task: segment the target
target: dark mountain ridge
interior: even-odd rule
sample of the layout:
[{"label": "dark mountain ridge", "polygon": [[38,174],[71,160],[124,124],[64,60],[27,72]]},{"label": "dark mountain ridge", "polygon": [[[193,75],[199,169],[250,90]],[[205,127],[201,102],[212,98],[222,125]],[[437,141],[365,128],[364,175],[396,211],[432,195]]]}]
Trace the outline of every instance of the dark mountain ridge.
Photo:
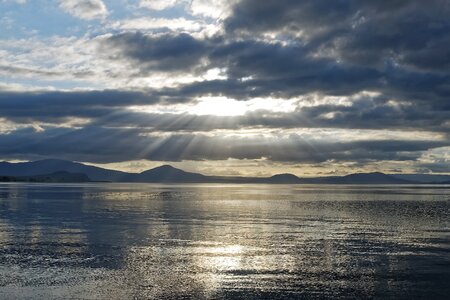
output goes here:
[{"label": "dark mountain ridge", "polygon": [[417,182],[424,183],[437,183],[450,182],[450,175],[446,175],[428,174],[394,174],[391,176],[398,178]]},{"label": "dark mountain ridge", "polygon": [[[295,175],[287,173],[283,174],[279,174],[269,177],[248,177],[208,176],[197,173],[187,172],[173,167],[169,165],[165,165],[138,173],[130,173],[119,171],[105,169],[76,162],[54,159],[48,159],[31,162],[12,163],[6,162],[0,162],[0,176],[26,177],[35,176],[49,176],[41,174],[53,174],[59,172],[64,172],[84,175],[92,181],[127,182],[194,183],[254,183],[277,184],[413,184],[418,182],[412,180],[408,180],[379,172],[350,174],[345,176],[339,176],[308,178],[300,178]],[[77,181],[84,180],[80,177],[73,179]],[[60,181],[67,182],[64,178]]]},{"label": "dark mountain ridge", "polygon": [[184,183],[192,183],[207,182],[207,176],[201,174],[188,172],[173,167],[169,165],[165,165],[158,167],[136,174],[129,173],[121,179],[121,181],[130,182],[161,182]]},{"label": "dark mountain ridge", "polygon": [[30,162],[22,162],[18,163],[0,162],[0,176],[33,176],[45,174],[49,174],[61,171],[65,171],[71,173],[82,173],[88,176],[92,181],[121,181],[128,173],[91,166],[80,163],[56,159],[47,159]]},{"label": "dark mountain ridge", "polygon": [[92,182],[87,175],[82,173],[71,173],[64,171],[59,171],[49,174],[36,175],[26,176],[0,176],[0,182],[33,182],[64,183],[87,182]]},{"label": "dark mountain ridge", "polygon": [[347,175],[340,177],[339,176],[327,177],[308,179],[313,183],[341,184],[408,184],[415,183],[414,181],[406,180],[398,178],[379,172],[373,172],[371,173],[358,173]]}]

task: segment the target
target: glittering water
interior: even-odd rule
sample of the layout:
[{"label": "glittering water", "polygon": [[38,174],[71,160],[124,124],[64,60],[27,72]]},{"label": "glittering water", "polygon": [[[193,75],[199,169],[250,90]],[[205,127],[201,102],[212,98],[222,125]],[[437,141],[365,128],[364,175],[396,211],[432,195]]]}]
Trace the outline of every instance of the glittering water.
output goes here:
[{"label": "glittering water", "polygon": [[0,184],[0,298],[65,298],[109,299],[150,298],[192,298],[201,299],[240,298],[245,299],[310,298],[446,298],[450,293],[450,186],[431,187],[403,186],[188,185],[112,184],[47,185],[33,184]]}]

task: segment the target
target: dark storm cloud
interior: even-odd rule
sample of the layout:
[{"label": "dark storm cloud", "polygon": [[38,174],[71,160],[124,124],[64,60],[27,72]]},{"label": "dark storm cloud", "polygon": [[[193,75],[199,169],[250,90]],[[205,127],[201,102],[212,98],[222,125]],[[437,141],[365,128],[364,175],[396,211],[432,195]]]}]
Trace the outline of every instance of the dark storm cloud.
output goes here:
[{"label": "dark storm cloud", "polygon": [[[207,40],[197,40],[187,34],[176,35],[168,34],[160,36],[145,35],[140,33],[123,33],[104,40],[101,49],[106,53],[114,53],[117,49],[119,54],[108,56],[112,60],[123,59],[127,61],[132,61],[139,70],[147,74],[153,71],[190,72],[194,68],[202,70],[219,67],[227,70],[228,80],[197,82],[175,89],[174,92],[186,96],[195,96],[205,94],[220,94],[232,96],[239,99],[247,99],[257,96],[279,95],[288,96],[297,95],[315,91],[320,91],[327,94],[347,94],[367,89],[380,84],[383,75],[377,70],[360,66],[348,66],[337,63],[334,59],[324,58],[313,58],[308,49],[297,44],[284,46],[279,43],[269,43],[254,40],[232,41],[220,37]],[[250,77],[253,79],[243,82],[242,78]]]},{"label": "dark storm cloud", "polygon": [[450,115],[448,111],[443,111],[438,108],[434,108],[426,105],[414,105],[383,101],[383,98],[379,99],[364,98],[354,101],[351,106],[330,104],[307,107],[300,110],[297,115],[299,119],[307,120],[319,127],[351,128],[372,129],[382,129],[391,128],[425,130],[434,131],[449,132],[450,127],[446,123]]},{"label": "dark storm cloud", "polygon": [[[36,121],[55,123],[70,117],[76,117],[92,119],[103,117],[121,110],[132,105],[149,105],[165,102],[156,91],[149,90],[145,91],[101,90],[103,91],[72,91],[68,92],[54,91],[26,92],[0,92],[0,117],[19,123],[24,123]],[[172,99],[172,103],[182,99],[178,98]]]},{"label": "dark storm cloud", "polygon": [[96,127],[87,127],[82,129],[58,128],[48,128],[42,132],[36,132],[31,129],[22,129],[6,134],[0,135],[0,155],[6,157],[14,153],[15,158],[31,156],[56,157],[80,161],[101,162],[118,162],[127,160],[144,159],[163,161],[198,160],[221,160],[229,158],[244,159],[255,159],[266,158],[273,161],[287,161],[309,163],[318,163],[331,160],[340,161],[409,160],[414,160],[420,155],[420,151],[448,145],[448,142],[430,141],[387,140],[377,141],[353,141],[345,142],[304,140],[301,136],[293,134],[286,137],[275,137],[269,138],[262,136],[243,137],[235,136],[210,136],[198,134],[179,134],[167,136],[159,136],[149,135],[142,129],[116,129]]},{"label": "dark storm cloud", "polygon": [[423,130],[441,132],[445,133],[449,131],[448,120],[448,113],[427,108],[425,112],[413,106],[393,106],[388,103],[378,103],[372,100],[359,100],[351,106],[337,105],[321,105],[301,108],[291,112],[274,112],[266,110],[261,110],[249,112],[241,116],[222,116],[182,114],[135,112],[129,111],[116,113],[93,120],[93,125],[119,127],[144,127],[156,131],[174,132],[179,131],[211,131],[219,129],[235,130],[245,128],[279,128],[283,129],[302,128],[334,128],[357,129],[383,129],[387,128],[394,129],[415,130],[419,127]]},{"label": "dark storm cloud", "polygon": [[218,129],[225,129],[232,130],[244,128],[334,128],[359,129],[393,129],[424,130],[442,132],[449,132],[448,120],[450,116],[448,111],[433,107],[427,104],[419,105],[414,105],[391,102],[382,96],[373,97],[367,96],[360,96],[354,99],[350,105],[323,104],[298,108],[290,112],[274,112],[266,110],[251,111],[239,116],[234,117],[206,115],[195,115],[187,113],[163,113],[141,112],[126,108],[131,105],[140,106],[153,104],[174,103],[178,101],[188,101],[187,92],[178,93],[172,92],[128,92],[111,90],[107,91],[73,92],[52,92],[24,93],[6,92],[0,93],[0,117],[19,124],[37,123],[41,122],[56,124],[76,118],[81,118],[89,121],[91,125],[109,127],[140,127],[155,131],[175,132],[180,131],[212,131]]},{"label": "dark storm cloud", "polygon": [[[110,59],[128,59],[135,63],[137,67],[143,68],[145,70],[171,71],[182,70],[188,70],[198,65],[200,61],[205,55],[207,50],[206,42],[200,41],[185,33],[177,34],[147,35],[137,32],[133,33],[127,32],[112,36],[101,42],[100,50],[110,56]],[[119,50],[115,52],[110,50]]]},{"label": "dark storm cloud", "polygon": [[[192,98],[204,95],[223,95],[240,100],[271,96],[289,98],[314,92],[326,95],[349,95],[365,90],[378,92],[397,100],[427,103],[449,111],[450,81],[450,73],[446,72],[412,69],[398,64],[394,61],[388,59],[380,68],[370,63],[356,63],[356,58],[349,61],[334,57],[316,55],[319,49],[294,41],[286,44],[248,39],[231,40],[224,38],[215,38],[208,40],[197,40],[185,34],[179,35],[148,36],[138,33],[127,33],[111,37],[106,41],[113,48],[118,47],[127,60],[133,60],[140,71],[149,74],[152,70],[182,72],[191,72],[215,67],[225,69],[228,79],[222,80],[201,81],[159,90],[172,101],[188,101]],[[363,52],[370,53],[371,49]],[[117,59],[114,55],[111,59]],[[445,58],[450,61],[450,57]]]},{"label": "dark storm cloud", "polygon": [[314,58],[305,47],[298,45],[283,45],[279,43],[269,43],[248,40],[229,43],[216,48],[209,56],[210,60],[221,64],[220,66],[227,68],[227,75],[233,79],[252,78],[241,83],[238,90],[247,89],[259,91],[263,94],[268,95],[275,94],[289,97],[296,95],[319,91],[325,94],[349,94],[371,88],[375,85],[379,85],[382,75],[379,71],[369,68],[339,64],[335,60],[327,58]]},{"label": "dark storm cloud", "polygon": [[432,0],[428,1],[416,0],[383,0],[379,1],[365,0],[340,0],[336,1],[318,0],[270,0],[262,2],[257,0],[244,0],[237,3],[230,18],[224,23],[228,31],[254,35],[258,33],[271,32],[277,32],[294,35],[301,33],[302,41],[322,50],[333,50],[339,57],[347,62],[368,65],[382,64],[387,60],[394,60],[399,63],[423,69],[447,71],[449,65],[450,45],[450,3],[446,0]]},{"label": "dark storm cloud", "polygon": [[[225,34],[207,38],[195,38],[187,34],[168,33],[157,35],[139,33],[120,33],[104,40],[101,48],[104,53],[117,53],[111,59],[122,59],[133,62],[141,75],[152,71],[191,72],[217,67],[226,69],[227,80],[197,82],[164,91],[175,97],[194,97],[204,95],[224,95],[241,100],[264,96],[274,96],[287,98],[314,92],[330,95],[349,95],[365,90],[381,92],[385,96],[403,101],[424,102],[436,108],[449,110],[450,84],[450,73],[448,69],[450,59],[450,3],[443,0],[420,1],[318,0],[270,0],[266,1],[242,0],[235,5],[229,18],[225,20]],[[263,33],[278,34],[278,39],[268,39]]]}]

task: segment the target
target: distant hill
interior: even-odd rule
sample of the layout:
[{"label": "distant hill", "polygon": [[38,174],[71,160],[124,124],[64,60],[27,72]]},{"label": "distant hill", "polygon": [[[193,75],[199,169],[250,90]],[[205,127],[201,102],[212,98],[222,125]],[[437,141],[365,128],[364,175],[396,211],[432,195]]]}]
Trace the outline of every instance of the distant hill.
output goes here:
[{"label": "distant hill", "polygon": [[450,175],[445,175],[425,174],[394,174],[391,176],[398,178],[406,180],[409,180],[422,183],[433,183],[450,182]]},{"label": "distant hill", "polygon": [[303,181],[298,177],[292,174],[286,173],[282,174],[278,174],[263,180],[267,181],[265,183],[279,184],[283,184],[287,183],[294,184],[302,183]]},{"label": "distant hill", "polygon": [[122,181],[133,182],[161,182],[184,183],[193,183],[208,182],[208,177],[201,174],[195,173],[186,172],[182,170],[173,167],[169,165],[164,165],[159,167],[142,172],[138,174],[127,174],[127,176],[122,179]]},{"label": "distant hill", "polygon": [[340,177],[330,177],[318,178],[312,179],[313,183],[341,184],[410,184],[415,182],[394,177],[393,176],[378,172],[374,172],[372,173],[360,173],[352,174]]},{"label": "distant hill", "polygon": [[[134,182],[189,183],[253,183],[276,184],[406,184],[421,183],[414,180],[409,180],[398,176],[400,175],[390,175],[377,172],[371,173],[360,173],[343,176],[339,176],[308,178],[300,178],[292,174],[279,174],[269,177],[248,177],[208,176],[197,173],[187,172],[173,167],[169,165],[165,165],[139,173],[129,173],[101,168],[80,163],[62,160],[52,159],[48,159],[32,162],[14,163],[0,162],[0,177],[33,177],[37,176],[35,180],[45,180],[41,176],[50,176],[48,180],[53,180],[66,181],[79,181],[84,182],[82,177],[69,179],[74,174],[82,175],[93,181],[128,182]],[[72,173],[70,176],[61,172]],[[58,180],[58,172],[60,176]]]},{"label": "distant hill", "polygon": [[55,159],[47,159],[31,162],[14,163],[4,162],[0,162],[0,176],[34,176],[42,174],[49,174],[61,171],[84,174],[94,181],[125,182],[150,182],[196,183],[299,183],[302,181],[297,176],[290,174],[281,174],[266,178],[254,177],[237,177],[215,176],[207,176],[197,173],[187,172],[173,167],[169,165],[165,165],[139,173],[129,173],[118,171],[105,169],[80,163]]},{"label": "distant hill", "polygon": [[79,173],[71,173],[63,171],[58,171],[60,172],[56,172],[49,174],[38,175],[26,176],[0,176],[0,182],[41,182],[62,183],[90,182],[91,181],[87,175]]},{"label": "distant hill", "polygon": [[93,166],[85,165],[80,163],[63,160],[53,159],[48,159],[31,162],[14,163],[4,162],[0,162],[0,176],[32,176],[44,174],[49,174],[61,171],[65,171],[71,173],[81,173],[87,175],[92,181],[120,181],[129,174],[128,173],[112,170],[105,169]]}]

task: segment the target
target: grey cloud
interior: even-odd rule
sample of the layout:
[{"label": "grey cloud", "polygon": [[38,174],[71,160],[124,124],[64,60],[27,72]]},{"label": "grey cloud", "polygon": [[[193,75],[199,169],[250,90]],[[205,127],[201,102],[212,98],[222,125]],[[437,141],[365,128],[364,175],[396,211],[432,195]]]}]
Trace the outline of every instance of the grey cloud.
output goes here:
[{"label": "grey cloud", "polygon": [[426,103],[414,105],[388,102],[389,98],[381,96],[374,97],[362,96],[353,100],[350,105],[324,104],[312,106],[300,107],[291,112],[274,112],[263,110],[252,111],[240,116],[229,117],[206,115],[200,116],[187,113],[182,114],[141,112],[127,109],[131,105],[139,106],[156,104],[173,103],[190,100],[189,91],[171,91],[167,93],[160,91],[146,91],[137,92],[110,90],[104,91],[66,92],[38,92],[32,93],[6,92],[0,93],[0,118],[4,118],[13,122],[22,124],[43,122],[57,124],[75,118],[82,118],[87,120],[93,125],[107,127],[140,127],[155,131],[178,132],[211,131],[219,129],[262,128],[327,128],[368,129],[389,129],[424,130],[442,132],[449,132],[448,121],[450,117],[450,112]]},{"label": "grey cloud", "polygon": [[332,1],[320,0],[304,0],[300,1],[286,0],[270,0],[262,2],[255,0],[241,0],[234,8],[233,13],[225,24],[228,32],[235,32],[246,33],[253,35],[266,32],[287,32],[294,36],[302,31],[302,40],[315,49],[332,51],[349,63],[357,63],[365,65],[381,65],[387,60],[394,60],[399,63],[416,67],[422,69],[437,69],[445,71],[449,63],[449,53],[450,22],[448,16],[450,12],[450,4],[447,0],[415,1],[400,0],[396,1],[387,0],[377,1],[365,0],[361,1],[349,0]]},{"label": "grey cloud", "polygon": [[[307,48],[295,44],[284,46],[279,43],[269,43],[251,40],[237,41],[229,41],[225,38],[219,37],[201,40],[194,38],[187,34],[180,34],[146,35],[139,33],[124,33],[110,37],[101,43],[101,52],[107,54],[111,60],[121,59],[132,62],[136,68],[140,70],[139,74],[144,75],[154,71],[179,72],[194,72],[219,67],[227,70],[228,80],[198,82],[179,88],[183,95],[206,93],[231,95],[243,99],[264,95],[282,94],[288,96],[302,94],[314,91],[320,91],[331,94],[346,94],[366,89],[378,85],[382,75],[379,71],[359,66],[348,66],[336,63],[334,59],[322,58],[314,58]],[[254,79],[244,82],[240,79],[250,76]]]},{"label": "grey cloud", "polygon": [[[219,67],[226,70],[229,79],[196,82],[174,88],[167,88],[160,91],[174,100],[179,97],[190,98],[205,95],[224,95],[241,100],[257,97],[272,96],[288,98],[315,92],[331,95],[350,95],[364,90],[380,92],[388,97],[404,101],[423,102],[431,103],[448,111],[448,101],[450,93],[450,74],[443,72],[432,72],[402,67],[392,62],[386,62],[382,68],[374,67],[371,63],[365,64],[337,60],[331,57],[319,57],[315,55],[315,48],[294,41],[288,44],[251,40],[253,39],[234,40],[218,37],[207,40],[198,40],[186,34],[179,35],[167,34],[159,36],[149,36],[138,33],[124,33],[107,39],[106,44],[113,49],[119,49],[123,59],[131,60],[140,71],[141,76],[154,70],[176,72],[193,72]],[[117,59],[114,55],[111,59]]]},{"label": "grey cloud", "polygon": [[223,63],[228,70],[229,77],[238,79],[251,76],[253,80],[248,81],[244,84],[253,84],[265,87],[270,90],[265,93],[283,93],[291,96],[319,90],[325,94],[350,94],[362,90],[370,88],[381,78],[381,74],[377,71],[369,68],[348,66],[337,63],[333,60],[324,58],[313,58],[306,48],[298,45],[292,45],[284,46],[278,43],[269,43],[250,41],[242,41],[228,44],[218,48],[211,54],[210,58]]},{"label": "grey cloud", "polygon": [[63,79],[67,78],[67,75],[71,76],[75,78],[84,78],[94,74],[92,71],[77,71],[69,73],[61,71],[50,70],[35,68],[30,68],[14,66],[4,65],[0,65],[0,73],[10,76],[20,76],[29,77],[33,76],[40,79],[44,78],[59,79]]},{"label": "grey cloud", "polygon": [[278,128],[282,129],[303,128],[334,128],[357,129],[383,129],[424,130],[448,133],[450,128],[445,124],[449,118],[449,112],[435,111],[427,107],[424,113],[420,108],[409,106],[394,106],[387,104],[378,104],[370,100],[361,100],[351,106],[329,105],[321,105],[301,108],[291,112],[273,112],[265,110],[252,111],[240,116],[220,116],[204,115],[198,116],[185,113],[181,114],[159,114],[127,111],[114,113],[100,118],[94,119],[92,124],[100,126],[129,127],[142,127],[155,131],[175,132],[180,131],[188,132],[201,131],[212,131],[220,129],[232,130],[250,128]]},{"label": "grey cloud", "polygon": [[157,103],[164,103],[160,96],[150,91],[98,90],[100,91],[74,91],[70,92],[52,91],[30,92],[0,92],[0,116],[19,123],[35,121],[40,121],[54,123],[69,117],[93,118],[93,119],[104,116],[131,105],[151,105]]},{"label": "grey cloud", "polygon": [[393,140],[344,142],[305,140],[300,136],[294,134],[287,137],[269,138],[261,136],[244,137],[228,136],[211,136],[196,134],[172,135],[167,137],[161,136],[147,135],[144,130],[136,129],[119,129],[95,127],[87,127],[79,130],[64,128],[47,128],[42,132],[36,132],[31,129],[22,129],[0,136],[0,155],[6,157],[23,158],[32,156],[57,157],[81,161],[100,162],[114,162],[138,159],[145,159],[161,161],[198,160],[220,160],[229,158],[244,159],[259,159],[264,157],[272,161],[287,161],[309,163],[318,163],[331,160],[336,161],[410,160],[416,160],[420,155],[420,151],[448,145],[448,142],[426,141],[397,141]]},{"label": "grey cloud", "polygon": [[4,65],[0,65],[0,73],[4,73],[10,75],[26,75],[24,76],[35,75],[41,76],[52,77],[61,76],[62,74],[63,73],[52,71],[43,70],[27,68],[19,67]]},{"label": "grey cloud", "polygon": [[102,0],[60,0],[60,7],[67,12],[76,17],[83,19],[90,20],[98,18],[102,18],[106,16],[108,12],[106,7]]},{"label": "grey cloud", "polygon": [[418,168],[419,172],[424,173],[429,173],[430,171],[434,173],[450,173],[450,165],[449,161],[441,160],[442,161],[438,161],[430,163],[420,163],[418,164]]},{"label": "grey cloud", "polygon": [[137,67],[143,68],[143,71],[156,70],[165,71],[188,70],[198,65],[201,59],[206,55],[207,47],[204,41],[200,41],[185,33],[177,34],[168,33],[160,35],[146,35],[139,32],[132,33],[127,32],[112,36],[102,41],[101,46],[101,50],[109,55],[111,59],[128,59],[135,63]]},{"label": "grey cloud", "polygon": [[[449,110],[450,76],[448,69],[450,62],[450,4],[446,0],[414,1],[395,0],[371,1],[341,0],[337,1],[317,0],[268,0],[263,2],[255,0],[241,0],[235,5],[229,18],[225,20],[225,31],[222,35],[201,39],[185,34],[168,33],[157,35],[139,33],[120,33],[105,40],[103,45],[113,52],[118,51],[118,57],[133,62],[143,76],[151,71],[194,72],[219,67],[225,69],[229,79],[193,83],[163,92],[191,97],[202,95],[225,95],[241,100],[264,96],[274,96],[288,98],[313,92],[331,95],[349,95],[365,90],[378,92],[389,98],[416,103],[420,102],[444,110]],[[262,38],[261,33],[279,33],[278,39]]]}]

